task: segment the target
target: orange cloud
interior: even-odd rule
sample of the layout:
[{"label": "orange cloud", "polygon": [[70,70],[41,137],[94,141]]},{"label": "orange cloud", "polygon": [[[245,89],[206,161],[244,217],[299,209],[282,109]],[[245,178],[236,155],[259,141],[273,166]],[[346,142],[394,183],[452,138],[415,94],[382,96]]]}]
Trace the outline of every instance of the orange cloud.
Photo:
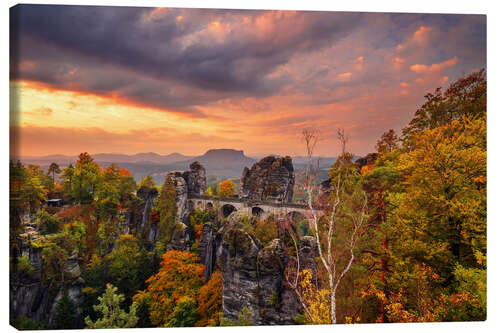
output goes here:
[{"label": "orange cloud", "polygon": [[458,58],[456,56],[451,59],[445,61],[441,63],[429,65],[417,64],[412,65],[410,68],[413,71],[419,74],[424,73],[438,72],[443,70],[447,68],[455,66],[458,62]]},{"label": "orange cloud", "polygon": [[428,32],[432,30],[430,27],[420,26],[418,30],[414,32],[414,37],[420,40],[423,40],[426,36],[428,33]]},{"label": "orange cloud", "polygon": [[342,80],[347,80],[351,78],[352,74],[353,73],[347,72],[346,73],[342,73],[337,75],[338,78]]},{"label": "orange cloud", "polygon": [[147,21],[151,21],[160,20],[164,18],[170,10],[170,8],[157,7],[159,8],[154,8],[148,15],[146,19]]}]

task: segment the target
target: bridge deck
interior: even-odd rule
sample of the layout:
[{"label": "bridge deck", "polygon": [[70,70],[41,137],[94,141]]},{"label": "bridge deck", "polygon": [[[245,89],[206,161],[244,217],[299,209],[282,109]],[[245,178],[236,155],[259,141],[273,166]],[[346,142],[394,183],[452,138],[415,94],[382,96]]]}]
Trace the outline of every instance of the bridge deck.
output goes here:
[{"label": "bridge deck", "polygon": [[[268,206],[286,208],[293,208],[306,210],[309,209],[308,205],[303,204],[287,203],[281,203],[269,201],[258,201],[242,199],[237,197],[214,197],[203,195],[190,194],[187,199],[194,199],[216,201],[223,202],[227,202],[242,203],[248,206],[257,206],[261,205]],[[317,210],[321,210],[321,207],[315,206],[314,209]]]}]

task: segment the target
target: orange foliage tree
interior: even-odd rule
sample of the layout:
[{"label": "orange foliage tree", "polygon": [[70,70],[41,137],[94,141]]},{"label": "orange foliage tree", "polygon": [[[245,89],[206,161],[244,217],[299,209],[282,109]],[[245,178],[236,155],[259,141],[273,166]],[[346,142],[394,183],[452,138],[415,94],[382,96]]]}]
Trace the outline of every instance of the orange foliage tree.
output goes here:
[{"label": "orange foliage tree", "polygon": [[199,327],[204,326],[219,326],[220,316],[222,312],[222,275],[220,270],[216,270],[212,275],[209,281],[201,288],[197,299],[198,305],[196,312],[199,318],[195,325]]},{"label": "orange foliage tree", "polygon": [[146,303],[149,309],[150,320],[153,325],[158,326],[168,326],[173,316],[179,312],[176,309],[178,305],[182,305],[180,301],[186,297],[195,299],[198,292],[203,283],[203,276],[204,266],[197,263],[197,258],[196,254],[184,251],[171,250],[164,253],[159,272],[149,278],[146,282],[149,285],[145,291],[140,291],[134,297],[134,301],[140,304]]},{"label": "orange foliage tree", "polygon": [[232,180],[228,179],[220,183],[219,184],[219,196],[222,197],[229,197],[235,195],[236,191],[236,185]]}]

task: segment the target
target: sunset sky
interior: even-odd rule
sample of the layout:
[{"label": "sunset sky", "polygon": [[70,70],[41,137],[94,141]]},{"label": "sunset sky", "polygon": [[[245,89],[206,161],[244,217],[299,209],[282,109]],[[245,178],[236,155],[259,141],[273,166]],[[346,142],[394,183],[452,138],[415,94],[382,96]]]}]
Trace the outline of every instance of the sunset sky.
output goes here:
[{"label": "sunset sky", "polygon": [[359,156],[373,151],[376,141],[384,131],[392,128],[399,132],[409,121],[427,93],[475,70],[486,68],[486,16],[480,15],[400,14],[231,10],[23,5],[11,9],[10,85],[11,89],[11,126],[17,130],[14,143],[20,155],[77,154],[84,151],[92,153],[137,153],[142,152],[200,154],[211,148],[232,148],[242,150],[248,155],[281,154],[304,155],[300,134],[305,127],[317,127],[323,135],[316,152],[321,155],[335,156],[340,151],[335,138],[336,128],[343,127],[349,138],[348,149]]}]

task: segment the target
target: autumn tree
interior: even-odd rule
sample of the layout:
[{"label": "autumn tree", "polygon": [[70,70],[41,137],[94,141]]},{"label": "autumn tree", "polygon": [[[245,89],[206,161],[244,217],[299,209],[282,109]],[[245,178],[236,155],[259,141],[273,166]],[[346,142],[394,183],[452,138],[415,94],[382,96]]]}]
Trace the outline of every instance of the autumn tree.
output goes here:
[{"label": "autumn tree", "polygon": [[376,148],[378,153],[388,153],[393,151],[398,148],[398,142],[399,138],[398,137],[393,129],[391,129],[388,131],[383,133],[381,137],[377,142]]},{"label": "autumn tree", "polygon": [[[148,286],[146,290],[140,292],[134,296],[134,300],[137,304],[146,303],[149,309],[151,324],[158,326],[166,326],[173,325],[180,322],[191,322],[193,305],[191,300],[195,300],[198,292],[203,283],[203,276],[204,266],[198,263],[197,255],[193,253],[174,250],[171,250],[164,253],[159,272],[149,278],[146,282]],[[185,313],[186,318],[183,318],[181,309],[191,309]]]},{"label": "autumn tree", "polygon": [[[445,93],[439,91],[426,97],[427,101],[416,113],[414,118],[403,131],[403,148],[379,155],[372,171],[363,175],[365,189],[369,195],[371,210],[370,224],[377,226],[370,233],[376,241],[371,248],[363,254],[363,262],[381,270],[381,279],[367,279],[369,292],[363,291],[365,300],[378,299],[382,308],[381,313],[384,321],[411,321],[484,320],[486,313],[485,299],[486,283],[486,129],[485,112],[486,84],[483,71],[479,71],[454,82]],[[382,246],[375,246],[380,239]]]},{"label": "autumn tree", "polygon": [[197,297],[197,301],[198,305],[196,311],[199,319],[194,326],[218,326],[220,322],[219,321],[223,310],[222,307],[222,275],[220,270],[216,270],[211,276],[209,281],[203,286],[201,288]]},{"label": "autumn tree", "polygon": [[27,212],[34,214],[47,199],[48,187],[51,181],[47,182],[47,177],[39,166],[35,165],[30,165],[26,167],[19,161],[14,164],[11,160],[10,167],[10,198],[11,208],[15,208],[20,214]]},{"label": "autumn tree", "polygon": [[426,101],[415,113],[414,117],[406,127],[402,131],[403,135],[402,139],[405,149],[414,149],[415,143],[416,135],[428,129],[432,129],[449,123],[454,120],[458,120],[465,116],[471,119],[486,119],[486,74],[484,68],[482,70],[474,72],[467,76],[459,79],[452,83],[443,93],[442,88],[438,88],[432,93],[428,93],[425,97]]},{"label": "autumn tree", "polygon": [[236,185],[232,180],[228,179],[220,183],[219,184],[219,188],[218,195],[221,197],[230,197],[235,195],[236,193]]},{"label": "autumn tree", "polygon": [[86,328],[96,329],[105,328],[128,328],[133,327],[137,324],[136,305],[132,304],[128,312],[120,308],[120,303],[124,300],[124,296],[121,294],[117,294],[117,288],[110,284],[107,284],[106,290],[104,294],[98,298],[99,304],[95,305],[94,309],[103,315],[101,318],[94,322],[88,316],[85,319]]}]

